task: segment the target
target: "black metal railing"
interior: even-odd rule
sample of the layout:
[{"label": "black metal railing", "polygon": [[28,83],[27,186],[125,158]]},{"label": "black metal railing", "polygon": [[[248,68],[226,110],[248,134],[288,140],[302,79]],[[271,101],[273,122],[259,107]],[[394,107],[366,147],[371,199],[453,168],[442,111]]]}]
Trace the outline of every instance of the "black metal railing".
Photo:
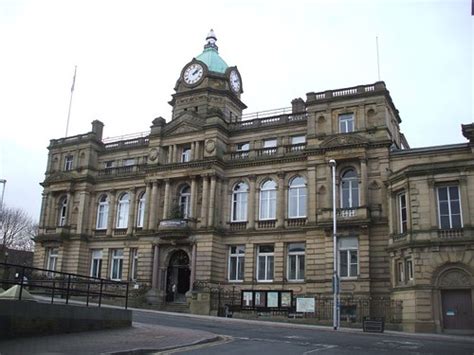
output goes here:
[{"label": "black metal railing", "polygon": [[30,294],[48,297],[51,304],[57,302],[61,299],[67,304],[73,299],[80,301],[84,301],[87,307],[92,302],[96,303],[99,308],[105,300],[115,303],[116,300],[124,300],[124,308],[128,309],[128,302],[129,286],[128,282],[115,281],[87,276],[19,265],[6,263],[0,263],[0,283],[5,289],[18,284],[20,288],[17,299],[21,300],[23,295],[23,291],[27,290]]}]

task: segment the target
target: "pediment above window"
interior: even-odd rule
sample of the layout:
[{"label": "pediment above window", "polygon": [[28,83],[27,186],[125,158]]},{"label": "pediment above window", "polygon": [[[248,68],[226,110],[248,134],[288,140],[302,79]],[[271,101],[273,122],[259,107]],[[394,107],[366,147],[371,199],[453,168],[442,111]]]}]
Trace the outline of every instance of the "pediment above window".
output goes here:
[{"label": "pediment above window", "polygon": [[351,134],[342,134],[337,136],[328,138],[324,140],[321,144],[322,149],[323,148],[332,148],[341,146],[356,145],[367,144],[368,142],[367,140],[359,136]]}]

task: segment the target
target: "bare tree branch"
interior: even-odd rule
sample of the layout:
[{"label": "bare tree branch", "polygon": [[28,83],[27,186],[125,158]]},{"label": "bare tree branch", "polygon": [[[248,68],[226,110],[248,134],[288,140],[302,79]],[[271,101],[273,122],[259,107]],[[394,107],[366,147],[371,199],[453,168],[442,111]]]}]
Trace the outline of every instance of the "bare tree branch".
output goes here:
[{"label": "bare tree branch", "polygon": [[0,212],[0,244],[4,247],[22,250],[33,250],[34,244],[32,238],[36,233],[37,228],[31,217],[23,210],[18,208],[14,208],[3,205]]}]

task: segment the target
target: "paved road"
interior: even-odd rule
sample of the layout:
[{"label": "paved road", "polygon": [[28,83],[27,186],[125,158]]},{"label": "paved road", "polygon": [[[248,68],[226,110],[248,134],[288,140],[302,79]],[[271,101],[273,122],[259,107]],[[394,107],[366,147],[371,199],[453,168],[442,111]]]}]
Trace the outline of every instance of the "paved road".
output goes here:
[{"label": "paved road", "polygon": [[458,355],[465,354],[474,355],[474,340],[466,337],[400,334],[396,333],[372,334],[363,333],[357,330],[341,330],[336,332],[329,328],[283,324],[257,321],[246,321],[235,319],[184,316],[167,313],[151,313],[134,310],[134,322],[153,324],[205,331],[223,336],[223,341],[173,351],[182,354],[260,354],[312,354],[316,353],[333,354],[401,354],[454,354]]}]

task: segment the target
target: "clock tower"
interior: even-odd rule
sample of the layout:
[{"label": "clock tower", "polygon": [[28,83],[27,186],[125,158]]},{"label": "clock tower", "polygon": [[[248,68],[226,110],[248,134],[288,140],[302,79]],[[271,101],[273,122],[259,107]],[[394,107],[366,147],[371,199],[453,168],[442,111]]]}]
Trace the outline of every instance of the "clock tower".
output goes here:
[{"label": "clock tower", "polygon": [[242,114],[242,110],[247,107],[240,99],[243,89],[241,76],[236,66],[228,66],[224,60],[219,56],[218,49],[216,43],[217,39],[212,28],[206,38],[206,42],[203,52],[184,66],[175,87],[175,94],[172,95],[172,99],[169,103],[173,108],[172,121],[182,116],[191,114],[202,119],[215,116],[219,116],[227,122],[231,122],[240,121]]}]

